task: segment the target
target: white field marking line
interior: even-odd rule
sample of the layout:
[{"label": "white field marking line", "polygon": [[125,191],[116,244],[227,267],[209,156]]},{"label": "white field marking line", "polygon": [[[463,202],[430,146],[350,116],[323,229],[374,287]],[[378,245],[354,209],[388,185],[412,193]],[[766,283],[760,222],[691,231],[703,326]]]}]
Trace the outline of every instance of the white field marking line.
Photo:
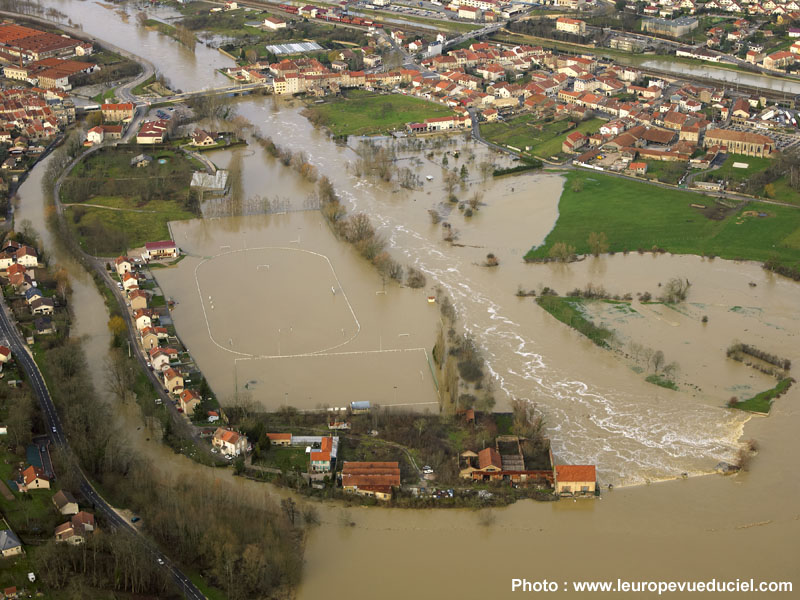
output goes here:
[{"label": "white field marking line", "polygon": [[220,253],[210,258],[206,258],[197,265],[195,269],[195,280],[203,314],[210,340],[219,348],[226,351],[243,357],[256,358],[267,357],[272,358],[275,356],[257,355],[235,351],[220,344],[216,341],[211,333],[209,321],[198,278],[198,269],[208,261],[225,255],[256,250],[281,250],[306,253],[325,259],[330,269],[355,322],[357,326],[356,331],[353,336],[343,342],[328,348],[321,349],[312,353],[307,353],[293,356],[300,356],[326,353],[341,347],[351,342],[359,335],[361,328],[360,323],[332,264],[326,255],[300,248],[280,247],[258,247],[256,248],[247,248],[234,250],[227,252]]},{"label": "white field marking line", "polygon": [[427,362],[427,350],[422,346],[417,348],[396,349],[376,350],[355,351],[335,352],[327,352],[326,350],[288,355],[262,355],[258,356],[252,355],[248,355],[243,358],[236,358],[234,362],[252,360],[275,359],[293,358],[316,357],[345,356],[358,355],[379,354],[409,352],[423,351]]}]

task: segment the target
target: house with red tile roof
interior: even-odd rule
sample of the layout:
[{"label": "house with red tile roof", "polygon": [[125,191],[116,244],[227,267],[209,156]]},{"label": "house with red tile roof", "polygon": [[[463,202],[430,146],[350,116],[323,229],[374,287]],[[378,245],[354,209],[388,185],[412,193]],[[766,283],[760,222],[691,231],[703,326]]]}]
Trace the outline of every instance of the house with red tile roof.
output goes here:
[{"label": "house with red tile roof", "polygon": [[50,489],[50,480],[46,475],[42,468],[30,465],[20,473],[20,479],[17,483],[20,491],[25,492],[38,489]]},{"label": "house with red tile roof", "polygon": [[594,465],[556,465],[554,468],[554,473],[555,493],[559,495],[563,494],[580,495],[594,495],[596,488],[596,469]]},{"label": "house with red tile roof", "polygon": [[400,471],[398,462],[362,462],[344,461],[342,472],[342,486],[345,491],[365,496],[371,496],[381,500],[387,501],[391,499],[392,489],[400,486]]},{"label": "house with red tile roof", "polygon": [[269,438],[272,445],[281,446],[292,446],[292,433],[266,433],[267,437]]},{"label": "house with red tile roof", "polygon": [[241,455],[245,453],[247,449],[248,441],[246,437],[234,431],[220,427],[215,432],[212,441],[212,445],[220,450],[221,454],[232,457]]}]

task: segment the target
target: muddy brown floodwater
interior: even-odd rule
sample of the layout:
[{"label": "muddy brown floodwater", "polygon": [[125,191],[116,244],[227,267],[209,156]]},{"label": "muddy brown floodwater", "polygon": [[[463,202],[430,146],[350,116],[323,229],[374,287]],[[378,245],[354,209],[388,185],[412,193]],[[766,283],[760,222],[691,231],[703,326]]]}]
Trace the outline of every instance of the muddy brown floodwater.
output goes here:
[{"label": "muddy brown floodwater", "polygon": [[[368,212],[392,245],[392,254],[427,272],[429,285],[439,285],[453,298],[462,325],[473,333],[486,354],[498,390],[498,408],[507,408],[511,396],[535,402],[545,418],[557,457],[563,461],[597,463],[601,483],[615,483],[615,490],[603,493],[602,501],[523,503],[480,517],[475,512],[347,509],[331,504],[319,505],[322,524],[309,535],[304,578],[298,596],[303,600],[331,594],[360,598],[481,598],[511,596],[511,577],[547,578],[560,584],[589,578],[793,580],[797,584],[796,557],[800,551],[800,492],[795,459],[800,453],[797,387],[776,402],[769,418],[748,418],[722,407],[728,395],[762,388],[768,381],[720,358],[733,338],[763,346],[798,363],[797,307],[800,306],[800,286],[765,273],[756,265],[698,258],[639,255],[601,257],[566,266],[524,264],[520,258],[529,247],[542,241],[556,220],[562,180],[557,175],[535,174],[482,183],[474,168],[485,150],[475,146],[476,163],[470,163],[470,191],[482,188],[484,206],[469,220],[442,200],[441,168],[425,159],[417,170],[435,180],[423,183],[421,192],[400,191],[355,177],[348,168],[355,155],[311,128],[296,106],[273,111],[269,100],[244,100],[238,109],[269,136],[307,151],[320,172],[331,178],[350,210]],[[513,292],[546,284],[562,293],[585,284],[603,285],[611,293],[650,291],[673,276],[689,277],[693,284],[689,300],[679,313],[662,307],[633,305],[638,316],[605,315],[623,337],[663,349],[668,359],[679,361],[684,385],[680,393],[651,386],[628,363],[596,347]],[[115,44],[144,53],[187,90],[213,84],[220,55],[202,48],[199,63],[169,39],[119,21],[114,12],[93,3],[58,0],[55,5],[100,38],[113,28]],[[75,289],[76,333],[86,335],[86,350],[93,364],[101,364],[109,343],[101,299],[89,278],[61,252],[46,230],[39,183],[40,166],[22,187],[18,221],[27,217],[42,234],[54,260],[69,267]],[[241,249],[257,227],[260,247],[296,239],[298,225],[310,233],[308,214],[180,223],[177,231],[197,236],[179,243],[204,253],[181,264],[220,254],[218,239]],[[134,407],[119,407],[131,440],[169,475],[207,476],[262,495],[273,488],[232,478],[229,472],[209,471],[149,440]],[[294,208],[301,208],[309,188],[253,150],[240,159],[244,194],[289,197]],[[196,355],[211,345],[191,269],[180,268],[158,275],[170,292],[181,296],[176,316],[179,333],[186,339],[196,335]],[[679,476],[708,473],[718,461],[730,459],[744,437],[758,440],[761,449],[747,473],[654,482]],[[320,244],[349,273],[347,285],[377,291],[374,272],[347,254],[352,251],[315,236],[303,244]],[[418,292],[390,289],[386,297],[388,320],[395,328],[402,324],[404,309],[428,314]],[[443,243],[440,226],[430,224],[427,209],[435,208],[459,231],[459,247]],[[365,306],[357,318],[377,322],[378,305]],[[501,259],[494,270],[480,266],[489,251]],[[352,342],[375,349],[375,332]],[[419,344],[424,345],[424,317],[420,317]],[[235,155],[216,155],[220,167]],[[274,351],[251,346],[250,354]],[[697,317],[709,315],[704,328]],[[302,341],[303,350],[311,348],[311,340]]]}]

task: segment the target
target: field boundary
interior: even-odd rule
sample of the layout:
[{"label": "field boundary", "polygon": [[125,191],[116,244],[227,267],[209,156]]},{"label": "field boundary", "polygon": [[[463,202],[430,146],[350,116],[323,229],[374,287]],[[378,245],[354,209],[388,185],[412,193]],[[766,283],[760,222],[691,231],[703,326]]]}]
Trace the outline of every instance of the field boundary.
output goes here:
[{"label": "field boundary", "polygon": [[[220,253],[203,259],[195,268],[195,281],[209,337],[213,344],[227,352],[247,358],[274,358],[303,356],[323,354],[344,346],[353,341],[359,334],[361,330],[361,325],[350,302],[333,265],[327,255],[305,249],[282,246],[263,246],[265,247],[244,248]],[[205,304],[198,277],[198,269],[208,261],[227,255],[258,250],[276,250],[300,252],[323,258],[327,263],[339,289],[356,324],[356,331],[350,338],[336,345],[311,352],[292,355],[272,355],[254,354],[238,351],[228,348],[216,341],[211,331]]]}]

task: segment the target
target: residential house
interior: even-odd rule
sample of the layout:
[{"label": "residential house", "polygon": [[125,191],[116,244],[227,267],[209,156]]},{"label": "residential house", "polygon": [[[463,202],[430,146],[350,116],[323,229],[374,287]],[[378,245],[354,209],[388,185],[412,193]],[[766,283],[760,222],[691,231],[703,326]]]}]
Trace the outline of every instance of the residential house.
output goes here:
[{"label": "residential house", "polygon": [[191,145],[198,147],[207,147],[216,145],[216,139],[209,133],[201,129],[197,129],[191,136],[192,140]]},{"label": "residential house", "polygon": [[163,377],[164,385],[168,392],[173,395],[178,395],[184,390],[184,381],[182,375],[176,370],[172,368],[168,368],[164,373]]},{"label": "residential house", "polygon": [[133,103],[109,103],[101,105],[101,110],[104,121],[113,123],[116,122],[126,122],[132,120],[135,113],[135,107]]},{"label": "residential house", "polygon": [[77,502],[73,496],[68,491],[60,490],[54,494],[52,500],[59,513],[63,515],[76,515],[79,511],[79,507]]},{"label": "residential house", "polygon": [[3,558],[20,555],[24,553],[21,541],[13,531],[9,529],[4,530],[0,530],[0,554]]},{"label": "residential house", "polygon": [[331,471],[331,452],[333,444],[333,438],[329,437],[322,437],[320,450],[316,451],[312,450],[310,454],[310,471],[314,473],[325,473]]},{"label": "residential house", "polygon": [[179,400],[180,406],[185,414],[188,416],[193,416],[195,409],[202,401],[200,396],[194,390],[183,390],[180,395]]},{"label": "residential house", "polygon": [[85,511],[81,511],[73,515],[69,521],[57,527],[54,532],[56,541],[74,544],[82,544],[88,536],[96,530],[96,524],[94,515]]},{"label": "residential house", "polygon": [[151,319],[152,312],[148,309],[139,309],[133,312],[133,318],[137,328],[137,330],[141,331],[147,327],[152,327],[152,317]]},{"label": "residential house", "polygon": [[26,302],[30,305],[35,300],[43,297],[43,293],[36,287],[32,287],[25,291],[25,296]]},{"label": "residential house", "polygon": [[344,461],[341,479],[343,489],[348,492],[374,497],[380,500],[387,501],[391,499],[393,488],[400,487],[400,471],[398,462],[362,462]]},{"label": "residential house", "polygon": [[34,315],[52,315],[54,312],[54,302],[52,298],[38,298],[30,304],[31,313]]},{"label": "residential house", "polygon": [[16,262],[26,267],[34,267],[38,266],[38,255],[35,249],[29,246],[22,246],[16,251],[15,256]]},{"label": "residential house", "polygon": [[497,472],[502,470],[502,461],[499,453],[494,447],[486,447],[478,453],[478,462],[479,470],[486,472]]},{"label": "residential house", "polygon": [[292,433],[267,433],[267,437],[269,438],[271,445],[280,446],[292,446]]},{"label": "residential house", "polygon": [[41,335],[52,334],[56,332],[55,326],[49,316],[42,316],[34,320],[34,326],[36,333]]},{"label": "residential house", "polygon": [[150,260],[164,258],[173,258],[178,256],[179,252],[175,243],[171,241],[161,241],[157,242],[149,242],[145,244],[145,254],[147,259]]},{"label": "residential house", "polygon": [[631,162],[628,166],[628,170],[637,175],[644,175],[647,170],[647,162]]},{"label": "residential house", "polygon": [[554,468],[554,475],[555,493],[559,495],[563,494],[580,495],[594,495],[596,488],[596,471],[594,465],[556,465]]},{"label": "residential house", "polygon": [[148,349],[151,364],[154,371],[159,372],[167,370],[170,366],[169,354],[161,348],[156,346]]},{"label": "residential house", "polygon": [[139,285],[138,279],[132,272],[126,272],[121,277],[123,288],[124,290],[129,291],[133,289],[138,289]]},{"label": "residential house", "polygon": [[4,346],[0,346],[0,363],[4,364],[8,362],[11,357],[11,351],[8,347]]},{"label": "residential house", "polygon": [[126,273],[131,273],[133,266],[133,261],[129,258],[124,256],[120,256],[115,259],[114,263],[117,274],[121,277]]},{"label": "residential house", "polygon": [[29,466],[21,472],[18,484],[20,491],[26,492],[31,490],[42,489],[50,489],[50,480],[46,475],[43,469],[32,465]]},{"label": "residential house", "polygon": [[87,142],[94,145],[103,143],[104,137],[104,132],[102,126],[97,126],[88,130],[87,135]]},{"label": "residential house", "polygon": [[766,69],[777,70],[784,69],[795,62],[796,58],[794,53],[787,51],[779,51],[765,57],[762,64]]},{"label": "residential house", "polygon": [[152,162],[152,157],[146,154],[142,153],[134,157],[130,162],[130,166],[137,168],[143,168],[149,166]]},{"label": "residential house", "polygon": [[586,23],[580,20],[564,17],[560,17],[556,19],[556,31],[563,31],[575,35],[584,35],[586,31]]},{"label": "residential house", "polygon": [[562,151],[566,153],[576,153],[588,143],[588,137],[579,131],[574,131],[567,135],[565,139],[562,143]]},{"label": "residential house", "polygon": [[263,27],[273,30],[283,29],[287,28],[287,23],[280,19],[273,17],[268,17],[264,20]]},{"label": "residential house", "polygon": [[157,348],[159,344],[159,337],[153,327],[149,327],[140,331],[140,338],[142,346],[146,349],[150,349]]},{"label": "residential house", "polygon": [[148,294],[144,290],[136,289],[132,289],[129,293],[129,300],[131,309],[135,311],[141,309],[147,308],[148,304]]},{"label": "residential house", "polygon": [[[7,268],[7,276],[10,277],[19,274],[24,274],[29,271],[26,267],[18,263],[14,263]],[[32,271],[30,274],[32,275]]]},{"label": "residential house", "polygon": [[212,445],[219,449],[220,453],[229,456],[238,456],[244,454],[247,449],[248,442],[246,437],[234,431],[220,427],[216,430],[212,439]]}]

